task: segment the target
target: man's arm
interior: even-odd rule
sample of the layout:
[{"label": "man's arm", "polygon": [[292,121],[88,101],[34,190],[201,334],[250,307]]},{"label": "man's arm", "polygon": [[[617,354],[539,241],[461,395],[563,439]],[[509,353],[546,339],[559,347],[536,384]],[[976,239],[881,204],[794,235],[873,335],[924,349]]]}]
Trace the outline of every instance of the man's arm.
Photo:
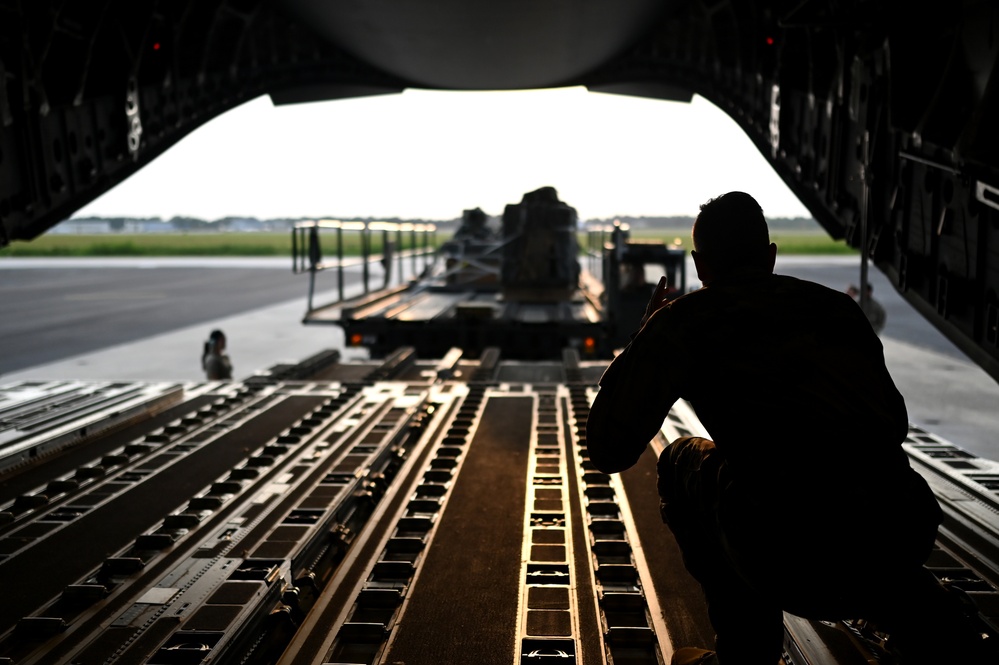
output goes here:
[{"label": "man's arm", "polygon": [[620,429],[613,412],[612,401],[608,389],[601,387],[592,404],[586,424],[586,443],[589,459],[598,470],[607,473],[617,473],[633,466],[639,458],[651,439],[633,438]]},{"label": "man's arm", "polygon": [[620,472],[634,465],[658,431],[670,408],[679,396],[675,384],[678,365],[668,357],[677,353],[665,333],[669,325],[660,315],[644,326],[632,342],[609,366],[600,380],[600,389],[590,409],[586,427],[586,444],[590,460],[597,469],[606,473]]}]

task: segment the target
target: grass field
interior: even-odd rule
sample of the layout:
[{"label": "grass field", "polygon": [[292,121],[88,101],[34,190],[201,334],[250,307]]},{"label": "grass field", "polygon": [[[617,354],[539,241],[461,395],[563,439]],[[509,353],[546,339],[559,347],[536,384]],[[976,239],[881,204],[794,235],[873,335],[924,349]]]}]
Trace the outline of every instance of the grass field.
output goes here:
[{"label": "grass field", "polygon": [[[58,234],[44,235],[30,242],[17,241],[0,250],[0,257],[75,257],[156,256],[291,256],[292,247],[289,233],[203,233],[178,234],[122,234],[82,235]],[[772,234],[772,240],[777,243],[782,254],[856,254],[856,250],[821,233]],[[676,237],[689,247],[689,231],[655,231],[643,230],[631,232],[634,239],[671,241]],[[358,234],[344,233],[344,254],[350,256],[360,254],[360,238]],[[380,234],[373,234],[371,253],[381,253]],[[328,254],[334,251],[333,242],[324,240],[323,248]],[[438,244],[448,238],[442,234],[437,237]],[[580,245],[585,246],[585,237],[581,236]]]},{"label": "grass field", "polygon": [[[82,235],[58,234],[45,235],[28,242],[15,242],[0,251],[0,256],[35,257],[89,257],[136,256],[291,256],[292,246],[290,233],[199,233],[177,234],[116,234]],[[360,255],[361,240],[358,234],[344,233],[344,255]],[[373,234],[371,249],[372,253],[381,253],[381,234]],[[333,252],[335,246],[332,242],[323,243],[324,251]]]}]

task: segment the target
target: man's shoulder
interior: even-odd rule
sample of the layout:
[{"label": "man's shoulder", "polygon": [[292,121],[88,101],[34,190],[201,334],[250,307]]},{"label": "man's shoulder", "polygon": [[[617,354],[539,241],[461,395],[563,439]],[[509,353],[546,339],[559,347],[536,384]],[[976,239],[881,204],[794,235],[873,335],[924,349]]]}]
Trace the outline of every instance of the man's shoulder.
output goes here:
[{"label": "man's shoulder", "polygon": [[663,309],[670,312],[675,316],[690,315],[719,307],[724,308],[730,306],[752,306],[775,301],[785,302],[796,301],[802,306],[806,306],[810,303],[822,307],[855,305],[853,301],[847,294],[815,282],[787,275],[777,273],[746,280],[735,281],[720,285],[703,287],[674,299]]},{"label": "man's shoulder", "polygon": [[707,287],[702,287],[681,295],[669,301],[661,310],[674,314],[683,314],[689,312],[695,312],[700,310],[713,299],[713,291]]},{"label": "man's shoulder", "polygon": [[674,301],[677,314],[707,311],[747,311],[792,310],[800,313],[809,312],[842,313],[849,315],[857,304],[845,293],[812,281],[782,274],[770,274],[765,276],[702,288]]},{"label": "man's shoulder", "polygon": [[772,275],[773,282],[782,288],[823,293],[840,293],[832,289],[819,283],[801,278],[783,274],[776,273]]},{"label": "man's shoulder", "polygon": [[788,275],[774,273],[763,275],[756,275],[746,279],[735,279],[715,286],[703,287],[680,297],[671,302],[686,305],[709,301],[715,298],[726,298],[734,294],[742,295],[748,293],[786,293],[791,294],[795,293],[819,297],[827,297],[849,300],[849,296],[819,283]]},{"label": "man's shoulder", "polygon": [[847,293],[826,286],[819,283],[787,275],[773,274],[775,290],[791,294],[795,294],[810,299],[848,304],[855,302]]}]

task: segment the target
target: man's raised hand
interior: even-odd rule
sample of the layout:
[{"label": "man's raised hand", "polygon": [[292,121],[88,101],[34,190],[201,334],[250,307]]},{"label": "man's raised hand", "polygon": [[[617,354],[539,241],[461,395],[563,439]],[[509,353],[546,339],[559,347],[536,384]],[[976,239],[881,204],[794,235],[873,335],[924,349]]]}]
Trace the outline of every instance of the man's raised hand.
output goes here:
[{"label": "man's raised hand", "polygon": [[667,276],[661,276],[653,292],[641,322],[641,327],[644,327],[647,322],[652,315],[666,304],[667,300]]}]

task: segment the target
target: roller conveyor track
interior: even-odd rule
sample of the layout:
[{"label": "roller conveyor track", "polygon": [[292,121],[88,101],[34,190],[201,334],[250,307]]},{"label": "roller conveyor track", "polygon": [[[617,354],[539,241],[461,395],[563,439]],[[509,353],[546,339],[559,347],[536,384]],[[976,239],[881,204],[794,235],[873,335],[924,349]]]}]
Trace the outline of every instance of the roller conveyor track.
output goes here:
[{"label": "roller conveyor track", "polygon": [[[654,461],[668,440],[702,430],[687,405],[678,404],[637,467],[612,477],[594,470],[585,456],[584,421],[602,366],[566,352],[561,363],[508,362],[493,348],[477,360],[456,353],[428,362],[403,348],[383,361],[340,365],[331,357],[257,376],[246,383],[185,385],[182,403],[6,475],[2,505],[0,577],[9,599],[0,611],[0,663],[397,663],[665,663],[679,646],[711,646],[712,634],[698,589],[684,570],[673,537],[659,520]],[[981,460],[916,427],[905,445],[915,468],[928,478],[947,515],[929,567],[963,599],[989,639],[996,640],[999,611],[999,464]],[[862,620],[816,623],[787,615],[785,648],[787,665],[895,662],[888,637]]]},{"label": "roller conveyor track", "polygon": [[175,404],[183,394],[180,386],[160,384],[109,383],[105,382],[91,384],[75,381],[21,382],[0,388],[0,473],[5,473],[31,463],[38,458],[56,454],[73,446],[93,440],[108,432],[133,424]]},{"label": "roller conveyor track", "polygon": [[[319,398],[298,398],[285,401],[248,418],[237,427],[210,441],[175,444],[129,470],[115,474],[74,497],[58,512],[46,511],[35,520],[6,535],[3,541],[19,548],[0,561],[0,573],[8,589],[20,602],[0,604],[0,629],[8,629],[29,610],[86,576],[92,570],[105,564],[108,553],[119,551],[230,467],[246,457],[246,444],[251,435],[270,438],[286,428]],[[112,559],[111,567],[129,565],[124,561]]]},{"label": "roller conveyor track", "polygon": [[[21,502],[50,504],[60,496],[65,496],[65,490],[57,496],[48,490],[48,483],[61,483],[73,476],[79,468],[94,465],[105,455],[114,454],[135,442],[175,421],[194,416],[214,400],[221,401],[220,397],[204,394],[191,396],[187,399],[156,414],[146,417],[129,428],[110,433],[88,445],[76,446],[49,460],[43,465],[26,466],[15,473],[7,473],[0,487],[0,528],[5,527],[18,517],[10,509],[17,498],[24,497]],[[28,499],[40,493],[44,495],[45,499]]]}]

